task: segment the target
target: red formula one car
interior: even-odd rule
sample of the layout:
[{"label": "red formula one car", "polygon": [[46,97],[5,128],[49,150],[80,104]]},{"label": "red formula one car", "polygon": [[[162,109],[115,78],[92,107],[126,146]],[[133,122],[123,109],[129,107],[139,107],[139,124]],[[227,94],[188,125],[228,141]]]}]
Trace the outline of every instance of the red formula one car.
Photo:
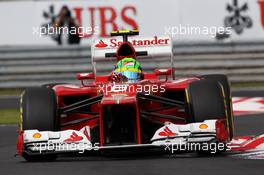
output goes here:
[{"label": "red formula one car", "polygon": [[[123,30],[111,32],[112,38],[95,42],[91,48],[93,73],[78,73],[77,78],[81,81],[80,85],[68,84],[53,84],[26,89],[21,97],[21,120],[17,148],[18,154],[30,161],[37,160],[55,159],[58,154],[70,153],[94,152],[115,151],[122,152],[122,150],[134,151],[143,149],[148,150],[158,149],[166,152],[184,147],[184,151],[188,151],[186,145],[191,144],[198,144],[227,143],[232,139],[234,129],[233,124],[232,105],[229,84],[226,75],[207,75],[175,79],[173,65],[172,40],[168,37],[140,38],[132,35],[138,35],[138,31],[131,31]],[[112,63],[117,64],[112,73],[100,76],[100,72],[105,72]],[[171,62],[171,67],[163,68],[166,61]],[[205,151],[204,148],[199,147],[196,151]],[[155,65],[159,68],[149,72]]]}]

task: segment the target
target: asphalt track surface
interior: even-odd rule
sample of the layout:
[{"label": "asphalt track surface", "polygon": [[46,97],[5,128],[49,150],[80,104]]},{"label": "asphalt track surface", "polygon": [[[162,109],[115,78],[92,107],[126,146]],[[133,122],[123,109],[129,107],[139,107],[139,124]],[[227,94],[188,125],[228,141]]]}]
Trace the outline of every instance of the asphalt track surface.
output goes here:
[{"label": "asphalt track surface", "polygon": [[[154,156],[139,156],[115,157],[110,157],[96,156],[71,158],[73,157],[60,157],[56,162],[41,162],[31,163],[25,162],[21,157],[14,157],[16,145],[17,127],[15,126],[0,126],[0,175],[8,174],[31,175],[43,174],[47,175],[54,174],[58,175],[63,174],[65,175],[70,174],[91,175],[95,174],[116,175],[142,174],[159,175],[164,174],[195,175],[218,174],[224,175],[228,174],[233,175],[261,175],[264,171],[264,160],[253,160],[236,158],[225,155],[217,156],[208,156],[200,157],[195,154],[162,155]],[[236,135],[258,135],[264,133],[264,114],[262,115],[241,116],[235,118]],[[247,96],[247,93],[237,94],[237,96]],[[259,93],[251,93],[248,94],[259,96]]]}]

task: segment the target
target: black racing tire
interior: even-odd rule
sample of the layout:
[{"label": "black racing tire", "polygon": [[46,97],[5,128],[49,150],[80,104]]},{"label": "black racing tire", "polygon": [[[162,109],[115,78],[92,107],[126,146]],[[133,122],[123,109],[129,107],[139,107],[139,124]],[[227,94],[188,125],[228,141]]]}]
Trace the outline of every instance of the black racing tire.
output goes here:
[{"label": "black racing tire", "polygon": [[211,74],[207,75],[203,75],[200,77],[204,79],[218,81],[222,85],[224,92],[225,96],[226,108],[228,116],[228,120],[229,134],[231,139],[233,138],[234,134],[234,119],[233,115],[232,98],[231,93],[229,80],[228,79],[226,75],[220,74]]},{"label": "black racing tire", "polygon": [[188,112],[190,116],[190,122],[203,122],[204,120],[215,119],[225,119],[226,117],[225,106],[225,101],[222,89],[221,90],[221,86],[217,81],[209,80],[198,80],[200,81],[196,81],[189,84],[186,90],[186,95],[188,108]]},{"label": "black racing tire", "polygon": [[[36,129],[40,131],[57,131],[60,129],[59,118],[57,107],[57,102],[55,93],[52,89],[40,87],[37,87],[33,88],[27,88],[23,93],[21,99],[21,109],[22,121],[21,126],[22,126],[21,130],[27,130]],[[52,160],[56,159],[56,155],[29,155],[26,153],[24,153],[23,156],[27,161],[35,161]]]},{"label": "black racing tire", "polygon": [[29,88],[25,90],[22,96],[22,105],[21,103],[22,111],[22,126],[23,130],[36,129],[40,130],[41,131],[58,131],[59,129],[59,120],[57,106],[57,102],[55,93],[52,89],[37,87],[35,88]]}]

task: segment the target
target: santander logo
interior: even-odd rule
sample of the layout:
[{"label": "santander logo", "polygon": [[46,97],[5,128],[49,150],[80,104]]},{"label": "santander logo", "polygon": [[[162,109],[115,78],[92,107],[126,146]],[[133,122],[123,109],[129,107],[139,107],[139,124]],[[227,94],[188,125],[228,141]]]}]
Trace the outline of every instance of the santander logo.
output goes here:
[{"label": "santander logo", "polygon": [[[138,47],[143,46],[147,46],[164,45],[168,45],[170,42],[170,38],[164,38],[166,37],[159,38],[156,36],[152,37],[154,38],[142,39],[132,39],[128,41],[132,44],[132,45]],[[97,48],[101,48],[110,47],[114,48],[120,46],[123,42],[115,38],[111,38],[111,39],[100,40],[95,46]],[[107,41],[107,45],[106,43]]]},{"label": "santander logo", "polygon": [[98,44],[95,45],[95,47],[100,48],[104,48],[108,46],[108,45],[103,42],[103,40],[100,40]]}]

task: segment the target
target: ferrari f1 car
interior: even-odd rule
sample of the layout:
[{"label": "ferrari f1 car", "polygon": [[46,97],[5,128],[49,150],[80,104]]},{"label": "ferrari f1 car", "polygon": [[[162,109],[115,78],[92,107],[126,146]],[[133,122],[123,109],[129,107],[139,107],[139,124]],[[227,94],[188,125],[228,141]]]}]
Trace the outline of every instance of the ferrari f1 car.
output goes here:
[{"label": "ferrari f1 car", "polygon": [[[182,78],[175,77],[174,72],[172,46],[171,38],[165,36],[161,37],[145,38],[137,37],[139,31],[129,31],[123,30],[110,33],[114,37],[95,42],[91,47],[91,56],[93,72],[87,73],[81,73],[76,76],[81,85],[69,84],[50,84],[39,87],[29,88],[24,91],[21,97],[21,118],[17,147],[17,153],[29,161],[36,160],[53,160],[60,154],[89,152],[120,151],[125,150],[134,151],[138,149],[151,150],[161,150],[168,151],[170,146],[185,146],[191,143],[203,144],[220,143],[227,143],[232,139],[234,130],[233,124],[232,105],[228,80],[225,75],[206,75]],[[113,81],[113,74],[100,75],[100,71],[105,73],[108,65],[112,62],[116,63],[121,60],[130,57],[141,63],[140,80],[134,81],[125,80],[119,81]],[[170,63],[171,67],[163,67],[166,61]],[[158,66],[155,70],[150,70],[154,65]],[[200,149],[194,151],[205,151]]]}]

